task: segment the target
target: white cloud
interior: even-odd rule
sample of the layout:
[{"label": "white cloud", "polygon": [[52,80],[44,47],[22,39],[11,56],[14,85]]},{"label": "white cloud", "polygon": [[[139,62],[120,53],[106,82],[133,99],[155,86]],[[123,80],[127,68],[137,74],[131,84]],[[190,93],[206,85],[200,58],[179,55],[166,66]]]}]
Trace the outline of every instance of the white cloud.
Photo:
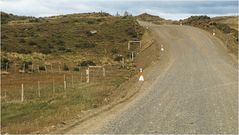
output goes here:
[{"label": "white cloud", "polygon": [[224,0],[211,1],[213,0],[208,1],[204,0],[196,1],[190,0],[192,1],[182,1],[172,0],[174,1],[158,0],[126,0],[0,0],[0,7],[1,11],[2,11],[18,15],[37,16],[35,17],[67,14],[72,13],[95,12],[103,11],[108,13],[115,14],[117,11],[122,14],[126,10],[136,15],[140,13],[147,12],[166,18],[171,19],[175,19],[184,18],[192,15],[196,15],[205,14],[210,16],[215,15],[237,15],[237,1],[228,1]]}]

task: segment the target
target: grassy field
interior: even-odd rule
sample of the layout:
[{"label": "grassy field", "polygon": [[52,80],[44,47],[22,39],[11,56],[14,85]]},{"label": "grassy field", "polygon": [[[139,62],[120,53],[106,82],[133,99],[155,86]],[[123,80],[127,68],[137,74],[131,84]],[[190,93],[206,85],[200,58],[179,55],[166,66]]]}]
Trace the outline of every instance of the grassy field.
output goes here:
[{"label": "grassy field", "polygon": [[[91,69],[90,74],[90,83],[86,83],[86,76],[84,70],[81,70],[84,72],[63,72],[59,73],[55,72],[45,72],[30,74],[24,74],[14,73],[8,76],[2,75],[1,90],[2,94],[1,101],[1,123],[2,133],[6,132],[9,133],[29,133],[43,130],[45,128],[53,126],[59,126],[66,121],[77,116],[81,116],[81,112],[102,106],[112,102],[123,96],[128,92],[125,90],[116,90],[119,86],[130,78],[130,72],[126,69],[120,69],[112,67],[106,67],[106,76],[103,77],[101,69],[95,70]],[[24,84],[24,101],[21,103],[21,84]],[[38,81],[40,82],[40,98],[39,96]],[[64,77],[66,81],[66,89],[64,89]],[[53,88],[53,79],[54,81],[54,91]]]},{"label": "grassy field", "polygon": [[[120,90],[116,89],[133,75],[134,75],[136,70],[135,64],[130,59],[131,51],[127,51],[127,44],[129,40],[140,40],[144,32],[144,28],[140,27],[135,18],[130,16],[120,17],[115,17],[105,13],[94,13],[74,14],[41,18],[15,16],[11,14],[1,13],[2,21],[1,46],[1,101],[1,133],[22,133],[42,132],[43,129],[54,128],[64,125],[67,120],[77,117],[81,117],[83,112],[108,104],[126,95],[128,89]],[[104,66],[106,70],[106,77],[102,77],[102,70],[93,75],[91,69],[89,84],[85,83],[85,70],[88,65]],[[21,84],[24,84],[24,101],[21,103]],[[64,90],[64,73],[67,81],[67,89]],[[123,57],[125,60],[125,68],[121,68],[121,61]],[[38,80],[40,83],[41,96],[38,95]],[[18,73],[18,71],[26,68],[26,73]],[[6,69],[10,73],[5,75],[2,74]],[[54,72],[49,71],[52,65]],[[57,73],[59,67],[62,73]],[[37,68],[44,69],[39,72]],[[47,73],[44,67],[47,67],[48,71]],[[74,70],[80,68],[80,72]],[[33,66],[33,73],[31,69]],[[72,82],[72,75],[74,79]]]}]

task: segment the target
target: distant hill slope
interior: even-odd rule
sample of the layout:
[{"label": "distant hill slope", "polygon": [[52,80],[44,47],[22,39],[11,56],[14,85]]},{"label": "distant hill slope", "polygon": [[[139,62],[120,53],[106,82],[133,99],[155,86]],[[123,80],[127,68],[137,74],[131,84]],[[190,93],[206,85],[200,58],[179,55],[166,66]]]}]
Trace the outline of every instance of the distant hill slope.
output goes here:
[{"label": "distant hill slope", "polygon": [[167,20],[155,15],[151,15],[147,13],[142,13],[144,14],[141,14],[135,17],[138,19],[138,20],[150,22],[157,24],[164,24],[167,23],[168,24],[175,23],[171,20]]},{"label": "distant hill slope", "polygon": [[20,54],[30,54],[34,52],[46,54],[53,56],[71,56],[74,61],[76,59],[72,56],[78,56],[82,58],[77,60],[81,61],[83,59],[92,59],[99,62],[102,57],[100,56],[105,56],[112,60],[112,54],[117,53],[126,56],[127,50],[127,42],[133,38],[137,38],[140,39],[143,33],[143,28],[139,25],[134,17],[114,17],[107,13],[92,13],[74,14],[41,18],[24,17],[20,17],[9,14],[3,13],[2,16],[4,23],[2,23],[2,35],[1,33],[2,44],[1,48],[3,52],[16,52]]},{"label": "distant hill slope", "polygon": [[211,18],[207,16],[192,16],[188,18],[183,20],[179,20],[185,25],[189,25],[201,28],[213,33],[214,32],[218,38],[220,38],[231,52],[237,56],[238,54],[238,32],[236,29],[232,28],[230,24],[235,24],[234,20],[233,22],[229,21],[230,22],[223,20],[226,18],[224,17]]},{"label": "distant hill slope", "polygon": [[232,28],[236,30],[238,30],[238,16],[222,16],[220,17],[215,17],[211,19],[214,21],[220,23],[226,24],[230,26]]},{"label": "distant hill slope", "polygon": [[3,12],[0,11],[1,17],[1,24],[5,24],[9,22],[9,21],[20,20],[30,19],[34,19],[34,17],[19,16],[18,16],[11,14],[10,14]]}]

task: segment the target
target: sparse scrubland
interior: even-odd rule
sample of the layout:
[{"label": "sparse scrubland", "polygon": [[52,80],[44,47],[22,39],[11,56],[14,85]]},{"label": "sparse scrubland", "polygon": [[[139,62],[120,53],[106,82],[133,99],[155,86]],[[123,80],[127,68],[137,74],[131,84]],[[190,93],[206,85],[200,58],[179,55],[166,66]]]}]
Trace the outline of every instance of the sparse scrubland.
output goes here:
[{"label": "sparse scrubland", "polygon": [[[1,12],[1,67],[2,71],[7,70],[8,73],[1,75],[1,99],[2,103],[1,108],[1,133],[46,133],[66,125],[68,120],[80,118],[91,110],[106,105],[123,98],[129,93],[128,89],[119,89],[121,85],[132,78],[136,71],[138,65],[144,68],[150,65],[152,61],[159,59],[159,54],[153,52],[159,48],[151,45],[155,42],[147,29],[146,31],[138,24],[137,20],[146,21],[158,24],[178,24],[189,25],[201,28],[211,32],[215,32],[217,37],[221,39],[226,44],[228,49],[234,54],[238,55],[238,29],[234,17],[221,17],[212,18],[205,16],[196,16],[183,20],[178,21],[166,20],[159,17],[150,15],[145,13],[135,17],[131,16],[112,16],[107,13],[93,13],[73,14],[40,18],[19,16],[14,15]],[[128,40],[142,40],[142,43],[147,50],[136,55],[135,61],[131,61],[131,52],[127,48]],[[106,67],[106,78],[102,77],[102,70],[96,72],[101,76],[95,76],[93,81],[86,83],[86,75],[85,71],[88,66],[102,66]],[[30,83],[26,85],[31,85],[26,93],[26,101],[20,102],[20,93],[22,83]],[[41,97],[38,97],[37,89],[37,80],[42,82],[41,87],[42,93]],[[67,79],[67,87],[66,91],[63,90],[63,75]],[[46,68],[50,69],[53,64],[53,71],[46,71]],[[138,51],[136,46],[132,46],[133,51]],[[36,68],[30,68],[38,65],[38,73]],[[17,71],[26,70],[26,72],[20,73]],[[17,99],[11,100],[10,95]],[[124,57],[124,64],[121,63]],[[18,66],[13,67],[16,63]]]},{"label": "sparse scrubland", "polygon": [[[134,62],[130,61],[131,52],[127,50],[127,44],[129,40],[141,40],[144,30],[132,16],[125,16],[115,17],[105,13],[91,13],[75,14],[56,16],[41,18],[17,16],[1,12],[1,65],[2,73],[7,69],[8,74],[1,74],[2,78],[1,83],[2,88],[1,123],[2,133],[33,133],[31,132],[47,133],[48,131],[65,125],[65,121],[82,115],[85,111],[103,106],[127,95],[127,89],[120,90],[116,89],[123,83],[135,74],[136,67]],[[102,78],[102,70],[97,71],[99,76],[95,75],[89,84],[85,83],[85,69],[90,65],[105,66],[106,70],[106,77]],[[63,73],[69,81],[74,75],[74,83],[67,84],[67,91],[63,91]],[[37,82],[41,80],[41,97],[37,97]],[[21,102],[21,83],[25,83],[24,88],[25,100]],[[121,61],[124,57],[126,66],[122,67]],[[58,73],[58,66],[54,66],[60,63],[61,68]],[[49,65],[54,67],[52,72]],[[54,95],[52,91],[54,83]],[[17,72],[24,70],[22,73]],[[48,72],[46,70],[47,66]]]}]

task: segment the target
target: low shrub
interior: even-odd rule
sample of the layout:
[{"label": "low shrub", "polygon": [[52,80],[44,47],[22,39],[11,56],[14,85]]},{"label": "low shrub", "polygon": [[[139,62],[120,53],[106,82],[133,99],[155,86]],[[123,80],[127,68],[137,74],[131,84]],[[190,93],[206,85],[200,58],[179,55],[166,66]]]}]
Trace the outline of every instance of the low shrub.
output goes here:
[{"label": "low shrub", "polygon": [[6,69],[6,67],[9,68],[10,66],[10,60],[9,60],[6,58],[2,58],[1,61],[1,69]]},{"label": "low shrub", "polygon": [[64,63],[63,70],[65,71],[69,71],[69,67],[65,64]]},{"label": "low shrub", "polygon": [[219,30],[221,30],[225,33],[230,33],[232,30],[229,26],[225,24],[217,23],[216,26]]},{"label": "low shrub", "polygon": [[21,38],[20,40],[19,38],[19,43],[25,43],[26,42],[25,39]]},{"label": "low shrub", "polygon": [[76,71],[80,71],[80,68],[77,66],[76,68],[75,66],[73,70]]},{"label": "low shrub", "polygon": [[87,41],[79,41],[79,43],[76,43],[75,46],[77,48],[82,48],[80,49],[89,48],[93,48],[97,45],[95,43]]},{"label": "low shrub", "polygon": [[82,61],[80,64],[80,66],[96,66],[96,65],[93,61],[89,60],[85,60],[87,61]]},{"label": "low shrub", "polygon": [[120,51],[116,48],[113,48],[111,51],[112,54],[116,54]]},{"label": "low shrub", "polygon": [[30,40],[28,44],[32,46],[35,45],[37,45],[37,43],[31,40]]},{"label": "low shrub", "polygon": [[50,48],[43,47],[45,48],[41,48],[40,52],[44,54],[50,54],[52,51],[51,52]]},{"label": "low shrub", "polygon": [[132,28],[130,28],[126,30],[127,34],[133,38],[137,38],[137,34],[135,30]]},{"label": "low shrub", "polygon": [[21,48],[23,47],[19,48],[15,51],[18,53],[23,54],[28,54],[32,53],[31,50],[29,50],[25,48]]},{"label": "low shrub", "polygon": [[28,70],[30,65],[32,65],[32,61],[23,61],[21,64],[20,70],[21,69],[22,71],[25,67],[25,70]]},{"label": "low shrub", "polygon": [[44,65],[40,65],[39,68],[40,71],[46,71],[46,69]]}]

